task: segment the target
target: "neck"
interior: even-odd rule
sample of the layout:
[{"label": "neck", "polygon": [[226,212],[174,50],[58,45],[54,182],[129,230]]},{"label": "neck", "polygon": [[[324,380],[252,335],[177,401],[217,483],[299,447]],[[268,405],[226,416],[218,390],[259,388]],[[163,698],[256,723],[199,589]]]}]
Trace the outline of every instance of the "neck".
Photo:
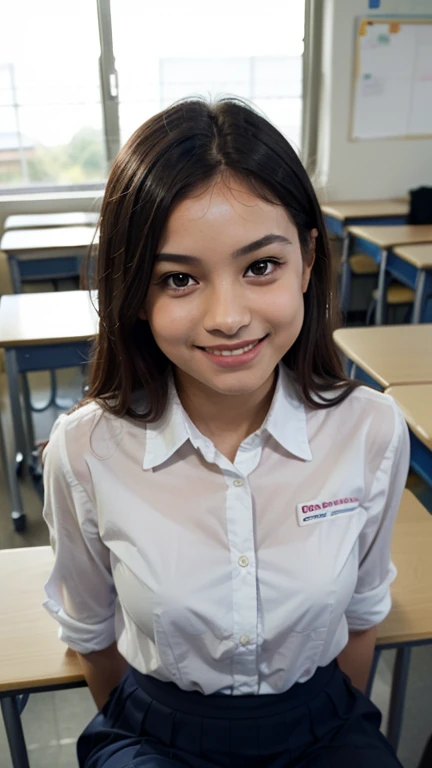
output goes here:
[{"label": "neck", "polygon": [[175,377],[177,390],[181,402],[186,412],[201,433],[212,440],[218,449],[232,460],[239,446],[247,436],[254,433],[262,424],[268,412],[274,393],[276,382],[275,371],[268,380],[257,390],[247,395],[227,395],[212,390],[194,379],[183,374]]}]

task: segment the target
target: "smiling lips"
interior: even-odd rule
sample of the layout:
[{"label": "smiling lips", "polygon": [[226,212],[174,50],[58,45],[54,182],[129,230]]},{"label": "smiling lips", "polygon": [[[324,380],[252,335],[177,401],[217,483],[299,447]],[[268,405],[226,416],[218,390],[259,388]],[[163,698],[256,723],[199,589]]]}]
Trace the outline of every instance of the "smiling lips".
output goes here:
[{"label": "smiling lips", "polygon": [[219,349],[204,347],[205,351],[209,353],[214,355],[229,356],[237,356],[246,353],[252,349],[258,344],[260,340],[258,340],[240,348],[223,349]]},{"label": "smiling lips", "polygon": [[266,338],[263,337],[255,340],[247,340],[228,345],[217,345],[209,347],[200,347],[200,349],[213,356],[220,357],[231,357],[244,355],[252,350]]}]

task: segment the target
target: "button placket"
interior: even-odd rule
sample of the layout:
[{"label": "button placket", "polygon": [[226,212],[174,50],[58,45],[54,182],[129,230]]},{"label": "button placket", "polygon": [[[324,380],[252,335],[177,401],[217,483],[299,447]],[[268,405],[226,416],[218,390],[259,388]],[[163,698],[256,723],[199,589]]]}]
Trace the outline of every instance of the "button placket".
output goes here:
[{"label": "button placket", "polygon": [[232,668],[234,689],[240,693],[258,693],[258,682],[256,648],[257,616],[257,599],[253,504],[252,495],[247,479],[239,475],[232,475],[227,479],[227,527],[232,566],[235,571],[232,582],[234,619],[233,630],[237,645],[237,649],[234,655]]}]

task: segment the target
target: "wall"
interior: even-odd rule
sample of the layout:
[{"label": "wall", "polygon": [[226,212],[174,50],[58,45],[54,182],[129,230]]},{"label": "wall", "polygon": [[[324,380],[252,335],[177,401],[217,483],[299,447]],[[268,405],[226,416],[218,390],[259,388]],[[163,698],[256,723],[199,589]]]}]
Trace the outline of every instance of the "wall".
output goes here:
[{"label": "wall", "polygon": [[324,14],[321,93],[316,182],[322,200],[346,200],[405,196],[410,188],[424,184],[432,186],[432,139],[385,140],[349,141],[349,129],[356,21],[357,16],[374,16],[382,14],[432,15],[432,0],[382,0],[380,10],[370,11],[368,0],[324,0]]}]

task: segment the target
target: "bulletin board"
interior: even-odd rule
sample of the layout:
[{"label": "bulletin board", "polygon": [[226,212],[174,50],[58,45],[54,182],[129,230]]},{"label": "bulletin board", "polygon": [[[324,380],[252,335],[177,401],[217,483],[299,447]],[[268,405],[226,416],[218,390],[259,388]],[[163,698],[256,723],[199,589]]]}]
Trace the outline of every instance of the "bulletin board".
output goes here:
[{"label": "bulletin board", "polygon": [[432,19],[375,19],[359,19],[356,39],[351,126],[351,139],[356,140],[391,138],[415,138],[432,136]]}]

